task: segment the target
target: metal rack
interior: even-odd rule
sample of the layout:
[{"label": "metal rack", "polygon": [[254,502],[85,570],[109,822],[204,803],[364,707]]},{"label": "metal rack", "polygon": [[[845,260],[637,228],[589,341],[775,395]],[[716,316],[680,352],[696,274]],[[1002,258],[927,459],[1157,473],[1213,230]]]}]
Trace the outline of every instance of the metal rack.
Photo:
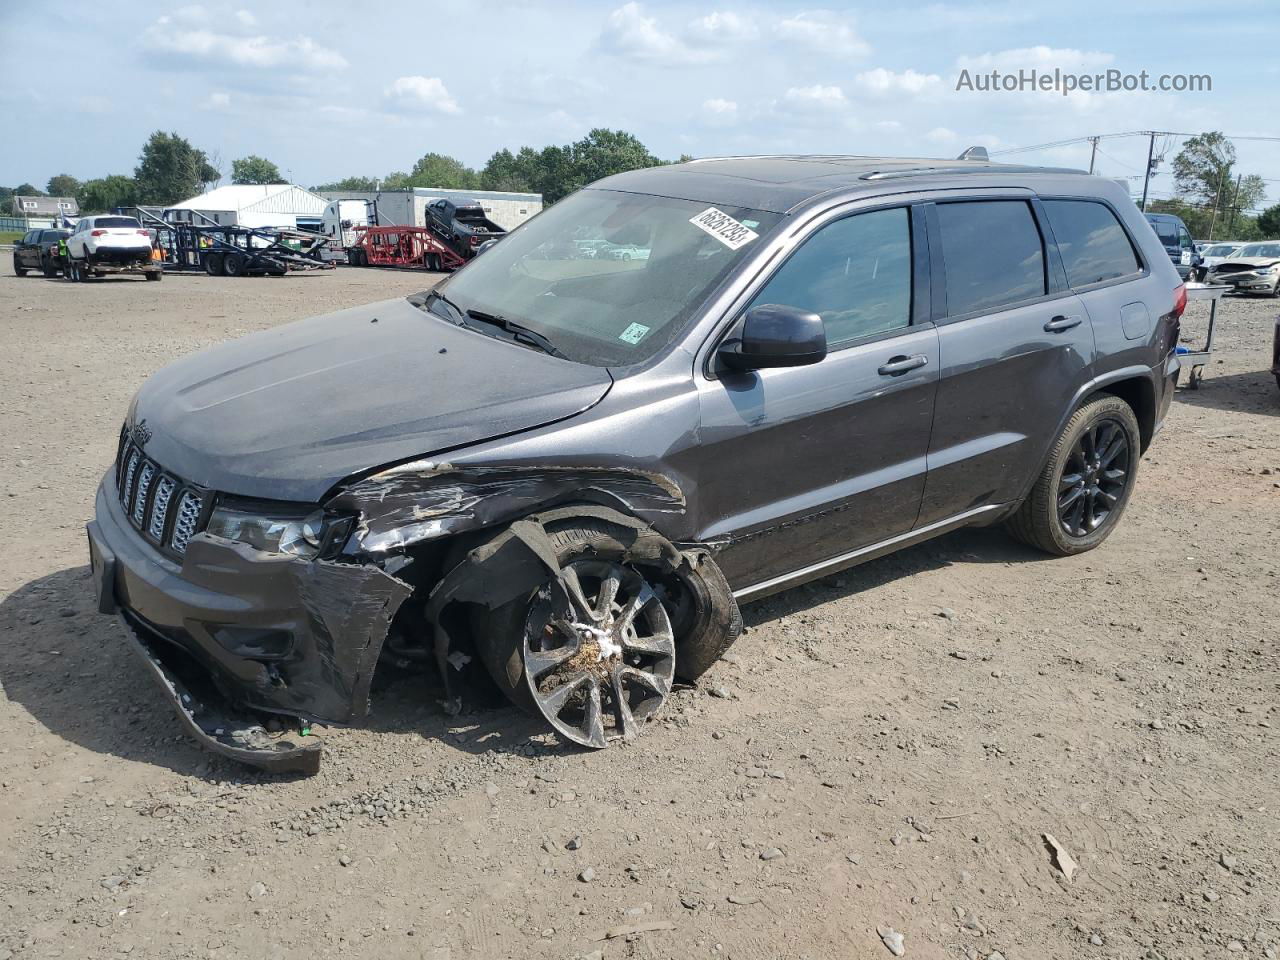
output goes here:
[{"label": "metal rack", "polygon": [[1187,385],[1190,389],[1198,390],[1203,377],[1203,369],[1212,353],[1216,322],[1216,311],[1222,296],[1232,288],[1228,285],[1212,285],[1200,283],[1186,283],[1188,301],[1210,301],[1210,311],[1207,334],[1203,347],[1198,350],[1183,350],[1179,345],[1176,355],[1180,370],[1188,369]]}]

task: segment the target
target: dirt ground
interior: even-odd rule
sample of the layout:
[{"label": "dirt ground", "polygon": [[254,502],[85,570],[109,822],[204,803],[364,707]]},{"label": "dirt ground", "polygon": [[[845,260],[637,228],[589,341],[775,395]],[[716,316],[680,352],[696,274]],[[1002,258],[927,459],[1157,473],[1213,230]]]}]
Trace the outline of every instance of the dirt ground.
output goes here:
[{"label": "dirt ground", "polygon": [[[6,259],[0,279],[0,530],[0,960],[12,958],[642,958],[890,958],[877,928],[902,932],[907,958],[1110,958],[1277,957],[1280,938],[1280,392],[1267,370],[1275,301],[1227,301],[1216,355],[1200,392],[1179,391],[1166,429],[1146,458],[1126,521],[1100,550],[1074,559],[1044,559],[995,530],[964,531],[744,608],[748,632],[698,689],[681,690],[637,744],[593,754],[563,747],[511,707],[481,708],[447,719],[425,677],[379,683],[371,723],[360,729],[324,731],[328,759],[311,780],[261,775],[198,750],[125,646],[119,625],[92,612],[83,527],[132,391],[167,360],[248,331],[425,287],[428,276],[357,269],[269,280],[168,276],[162,285],[119,279],[86,286],[13,275]],[[1043,836],[1052,834],[1079,866],[1069,883]]]}]

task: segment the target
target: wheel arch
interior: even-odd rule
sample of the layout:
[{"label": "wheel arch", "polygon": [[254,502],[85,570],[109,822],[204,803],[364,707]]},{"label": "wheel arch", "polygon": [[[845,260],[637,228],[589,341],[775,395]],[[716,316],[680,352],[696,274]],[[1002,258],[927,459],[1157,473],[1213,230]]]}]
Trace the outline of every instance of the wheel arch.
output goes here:
[{"label": "wheel arch", "polygon": [[1076,409],[1101,395],[1112,395],[1126,402],[1133,411],[1138,422],[1140,433],[1140,451],[1145,453],[1154,436],[1156,417],[1156,390],[1147,371],[1144,375],[1132,376],[1109,382],[1085,396],[1077,405]]}]

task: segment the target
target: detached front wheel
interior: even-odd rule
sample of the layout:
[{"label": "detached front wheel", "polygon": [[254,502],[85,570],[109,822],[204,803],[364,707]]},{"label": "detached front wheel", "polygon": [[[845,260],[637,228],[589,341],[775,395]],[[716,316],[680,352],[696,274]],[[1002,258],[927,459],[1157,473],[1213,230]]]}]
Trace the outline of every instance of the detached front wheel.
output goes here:
[{"label": "detached front wheel", "polygon": [[629,562],[618,530],[606,521],[578,520],[547,528],[562,574],[529,595],[491,611],[479,611],[475,623],[478,649],[493,679],[514,703],[545,718],[562,737],[584,746],[602,749],[614,741],[635,739],[642,723],[656,715],[672,689],[676,660],[674,631],[654,574]]},{"label": "detached front wheel", "polygon": [[1090,401],[1075,412],[1058,438],[1029,496],[1008,523],[1009,531],[1021,541],[1058,556],[1080,554],[1099,545],[1116,528],[1133,490],[1142,444],[1137,420],[1130,406],[1120,398],[1107,395]]}]

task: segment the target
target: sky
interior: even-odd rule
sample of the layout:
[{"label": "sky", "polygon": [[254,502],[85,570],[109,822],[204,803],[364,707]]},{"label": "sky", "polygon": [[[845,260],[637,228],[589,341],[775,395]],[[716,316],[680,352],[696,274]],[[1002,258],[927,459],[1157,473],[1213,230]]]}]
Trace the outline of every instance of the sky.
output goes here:
[{"label": "sky", "polygon": [[[272,159],[289,179],[306,186],[354,175],[378,176],[408,168],[427,151],[446,152],[478,168],[496,149],[569,143],[596,126],[627,129],[661,158],[768,153],[836,153],[953,157],[972,144],[998,151],[1087,136],[1150,129],[1187,133],[1216,129],[1233,136],[1279,137],[1280,5],[1264,2],[1239,15],[1211,16],[1204,2],[928,2],[833,3],[617,2],[414,2],[273,4],[212,0],[187,5],[128,2],[21,4],[0,0],[0,28],[29,52],[32,63],[67,52],[60,70],[22,69],[14,60],[0,94],[0,122],[15,135],[0,154],[0,184],[44,183],[57,172],[83,179],[133,170],[142,143],[153,130],[177,131],[199,147],[228,175],[232,160],[253,153]],[[1209,74],[1211,92],[986,92],[956,89],[962,76],[1031,68],[1083,73]],[[1097,171],[1116,178],[1141,176],[1148,141],[1133,137],[1100,141]],[[1280,201],[1280,142],[1238,141],[1241,169],[1267,178],[1267,205]],[[1007,160],[1088,168],[1091,147],[1079,144],[1008,155]],[[1172,176],[1162,171],[1151,184],[1154,197],[1172,195]],[[1168,172],[1180,139],[1159,139]]]}]

